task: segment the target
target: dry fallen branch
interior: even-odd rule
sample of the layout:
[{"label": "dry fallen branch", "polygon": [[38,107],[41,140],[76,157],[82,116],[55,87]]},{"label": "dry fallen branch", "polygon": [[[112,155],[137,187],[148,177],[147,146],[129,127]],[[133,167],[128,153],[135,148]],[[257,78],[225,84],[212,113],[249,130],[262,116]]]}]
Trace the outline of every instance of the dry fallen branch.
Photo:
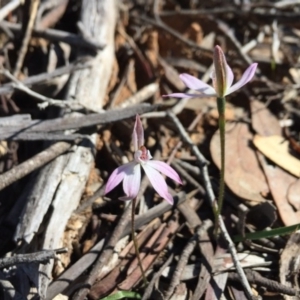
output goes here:
[{"label": "dry fallen branch", "polygon": [[[30,1],[29,15],[29,19],[26,25],[26,30],[22,39],[22,43],[21,47],[19,51],[18,57],[13,74],[16,77],[18,77],[24,62],[25,56],[27,52],[30,39],[32,35],[33,28],[37,13],[39,4],[40,4],[40,0],[34,0]],[[22,24],[23,27],[26,24]]]},{"label": "dry fallen branch", "polygon": [[[49,73],[47,72],[29,77],[20,82],[24,85],[28,87],[30,87],[37,84],[41,84],[46,82],[56,77],[74,72],[74,71],[83,69],[91,67],[90,66],[89,59],[84,59],[82,60],[78,60],[71,63],[69,65],[58,68],[52,72]],[[3,95],[8,94],[13,92],[15,88],[13,83],[4,83],[0,88],[0,95]]]},{"label": "dry fallen branch", "polygon": [[158,106],[154,106],[147,104],[142,104],[133,106],[122,109],[117,109],[101,113],[85,115],[76,117],[58,118],[50,120],[35,120],[33,121],[29,120],[20,125],[10,126],[6,126],[0,127],[0,139],[3,140],[9,139],[14,140],[23,140],[30,139],[28,136],[31,136],[31,139],[43,139],[46,137],[41,138],[42,134],[56,133],[65,130],[77,129],[106,124],[113,122],[120,121],[134,116],[137,114],[142,114],[153,110]]},{"label": "dry fallen branch", "polygon": [[72,147],[72,144],[64,142],[59,142],[52,145],[48,148],[39,153],[28,160],[20,164],[6,172],[0,175],[0,190],[1,190],[13,183],[29,174],[35,170],[43,166],[58,156],[67,151]]},{"label": "dry fallen branch", "polygon": [[37,252],[26,254],[19,254],[11,257],[1,258],[0,261],[0,268],[7,268],[7,267],[19,264],[34,263],[39,263],[44,264],[48,263],[50,259],[55,259],[57,258],[57,254],[66,253],[67,249],[65,248],[61,248],[63,249],[51,250],[45,250]]}]

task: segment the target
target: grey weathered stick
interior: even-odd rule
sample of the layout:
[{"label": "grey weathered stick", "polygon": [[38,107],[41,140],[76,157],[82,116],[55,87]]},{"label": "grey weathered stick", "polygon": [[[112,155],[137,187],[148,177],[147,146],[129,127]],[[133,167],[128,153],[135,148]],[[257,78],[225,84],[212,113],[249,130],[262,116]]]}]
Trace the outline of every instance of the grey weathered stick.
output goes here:
[{"label": "grey weathered stick", "polygon": [[30,3],[29,19],[27,24],[26,25],[26,30],[23,38],[21,47],[19,50],[17,61],[15,67],[13,74],[17,78],[19,74],[24,62],[25,56],[27,52],[30,39],[32,35],[32,32],[34,25],[39,4],[40,4],[40,0],[31,0]]},{"label": "grey weathered stick", "polygon": [[74,101],[62,100],[50,98],[36,92],[32,90],[26,86],[7,70],[3,69],[1,71],[0,69],[0,74],[4,75],[11,80],[12,80],[14,88],[22,91],[34,98],[42,102],[43,102],[43,106],[39,104],[39,107],[44,109],[45,108],[50,105],[62,107],[68,107],[72,108],[73,104],[77,105]]},{"label": "grey weathered stick", "polygon": [[[90,67],[89,66],[89,61],[87,60],[86,62],[82,61],[76,61],[66,66],[61,67],[57,69],[50,73],[47,72],[36,75],[31,76],[21,81],[24,85],[29,87],[36,84],[40,84],[48,81],[53,78],[66,74],[71,73],[74,71],[86,68]],[[13,92],[15,88],[13,83],[5,83],[7,84],[3,84],[0,88],[0,95],[3,95],[8,94]]]},{"label": "grey weathered stick", "polygon": [[164,299],[168,300],[169,299],[170,299],[175,289],[179,284],[180,282],[180,278],[183,271],[183,270],[187,264],[188,260],[196,245],[198,240],[199,236],[200,229],[198,227],[198,229],[193,237],[189,240],[187,244],[184,248],[180,256],[179,260],[175,269],[173,273],[172,278],[169,285],[168,284],[168,288],[164,294]]},{"label": "grey weathered stick", "polygon": [[213,224],[211,220],[208,219],[203,222],[203,226],[201,228],[200,237],[198,245],[200,249],[203,259],[200,272],[198,276],[198,281],[191,300],[197,300],[201,298],[207,289],[208,284],[211,277],[212,270],[213,266],[214,256],[214,251],[212,243],[210,240],[208,232],[209,228],[213,228]]},{"label": "grey weathered stick", "polygon": [[[183,140],[190,146],[200,165],[202,172],[203,179],[205,188],[207,193],[208,200],[209,200],[212,207],[216,206],[215,196],[212,187],[209,176],[208,171],[206,160],[202,154],[197,146],[193,143],[182,125],[176,115],[171,112],[168,112],[168,115],[173,122],[176,126]],[[228,244],[229,251],[231,254],[234,265],[238,274],[246,295],[249,300],[253,299],[251,288],[248,281],[243,269],[239,261],[234,243],[233,243],[229,234],[223,221],[222,216],[219,216],[218,222],[223,236]]]},{"label": "grey weathered stick", "polygon": [[44,264],[49,262],[50,259],[55,259],[59,253],[65,253],[68,251],[66,247],[62,249],[54,250],[45,250],[37,252],[26,254],[20,254],[10,257],[1,258],[0,261],[0,268],[7,268],[7,267],[19,264],[30,263],[40,263]]},{"label": "grey weathered stick", "polygon": [[22,0],[13,0],[11,1],[1,8],[0,13],[0,20],[2,20],[14,10],[22,3]]},{"label": "grey weathered stick", "polygon": [[20,164],[6,172],[0,175],[0,190],[1,190],[13,183],[29,174],[35,170],[41,167],[63,153],[70,149],[72,145],[66,142],[59,142],[52,145],[48,148],[39,153],[26,161]]},{"label": "grey weathered stick", "polygon": [[54,132],[61,132],[65,130],[77,129],[106,124],[114,122],[123,120],[128,118],[133,117],[137,114],[142,114],[153,110],[159,106],[153,105],[145,104],[141,104],[121,109],[117,109],[97,114],[92,114],[73,117],[63,118],[59,118],[48,120],[33,120],[35,121],[28,120],[28,122],[18,125],[0,126],[0,140],[4,140],[9,139],[18,140],[29,139],[28,136],[32,135],[34,138],[34,135],[41,136],[41,134],[49,133]]},{"label": "grey weathered stick", "polygon": [[154,287],[159,278],[162,274],[165,269],[165,268],[169,266],[173,260],[174,256],[175,255],[171,254],[164,264],[160,267],[159,271],[155,273],[150,282],[146,288],[144,292],[142,300],[145,300],[150,299]]}]

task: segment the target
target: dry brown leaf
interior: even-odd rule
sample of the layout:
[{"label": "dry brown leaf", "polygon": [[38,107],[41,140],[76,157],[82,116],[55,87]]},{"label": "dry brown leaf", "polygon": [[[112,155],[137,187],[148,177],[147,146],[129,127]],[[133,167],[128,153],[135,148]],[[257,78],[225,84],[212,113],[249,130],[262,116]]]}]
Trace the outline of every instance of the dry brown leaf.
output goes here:
[{"label": "dry brown leaf", "polygon": [[265,137],[258,135],[256,135],[253,140],[254,143],[258,150],[280,167],[286,170],[295,176],[300,178],[300,160],[293,156],[289,152],[289,142],[282,137],[277,135]]},{"label": "dry brown leaf", "polygon": [[[225,152],[225,181],[228,186],[235,194],[244,199],[257,202],[265,201],[261,194],[269,192],[265,177],[259,165],[255,152],[249,147],[249,143],[252,139],[252,135],[249,130],[247,124],[238,123],[231,129],[227,129],[225,137],[226,141]],[[220,143],[219,132],[218,130],[211,140],[210,149],[214,163],[220,168]]]},{"label": "dry brown leaf", "polygon": [[290,185],[287,193],[287,197],[289,202],[296,210],[300,210],[300,180],[298,179]]},{"label": "dry brown leaf", "polygon": [[254,100],[250,102],[251,109],[252,125],[253,128],[256,132],[257,133],[262,136],[281,135],[281,128],[279,123],[277,119],[268,109],[264,104],[256,100]]},{"label": "dry brown leaf", "polygon": [[263,156],[264,155],[259,154],[260,162],[263,168],[265,174],[267,178],[272,195],[280,216],[283,222],[287,226],[293,225],[300,222],[300,212],[295,212],[291,205],[287,202],[287,192],[290,186],[295,182],[296,178],[280,168],[269,165],[267,163]]},{"label": "dry brown leaf", "polygon": [[199,45],[202,43],[203,37],[203,32],[202,28],[200,24],[196,22],[193,22],[183,35],[184,37],[189,39],[193,41]]}]

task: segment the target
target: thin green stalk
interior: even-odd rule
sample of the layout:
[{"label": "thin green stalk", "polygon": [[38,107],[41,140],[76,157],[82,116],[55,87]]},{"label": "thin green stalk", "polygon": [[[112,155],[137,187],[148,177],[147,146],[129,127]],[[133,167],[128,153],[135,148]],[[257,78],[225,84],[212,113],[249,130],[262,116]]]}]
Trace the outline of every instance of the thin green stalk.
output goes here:
[{"label": "thin green stalk", "polygon": [[220,139],[221,155],[221,159],[220,180],[219,187],[218,202],[218,207],[216,213],[216,221],[217,221],[222,209],[224,196],[225,184],[225,101],[225,97],[221,98],[217,98],[217,103],[219,115],[219,123]]},{"label": "thin green stalk", "polygon": [[132,239],[134,244],[136,255],[137,255],[138,263],[140,269],[142,274],[143,280],[145,286],[147,285],[147,281],[146,277],[142,264],[140,257],[139,247],[137,241],[135,237],[135,211],[136,203],[136,199],[135,197],[132,201],[132,208],[131,225],[131,231]]}]

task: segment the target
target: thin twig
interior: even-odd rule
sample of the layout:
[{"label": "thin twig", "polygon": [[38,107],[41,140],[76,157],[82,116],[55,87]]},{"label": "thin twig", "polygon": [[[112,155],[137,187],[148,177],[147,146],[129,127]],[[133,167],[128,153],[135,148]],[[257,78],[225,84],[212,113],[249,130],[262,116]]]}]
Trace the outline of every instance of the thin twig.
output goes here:
[{"label": "thin twig", "polygon": [[[246,271],[246,275],[249,282],[253,283],[259,286],[266,287],[270,292],[274,292],[281,293],[287,295],[293,296],[300,297],[300,291],[296,289],[280,283],[274,280],[269,279],[262,276],[257,272],[253,270],[249,269],[247,270]],[[229,280],[234,280],[238,279],[236,273],[229,273]]]},{"label": "thin twig", "polygon": [[170,27],[166,24],[162,22],[156,22],[158,21],[152,19],[145,16],[136,16],[136,18],[142,21],[142,22],[150,24],[156,27],[165,31],[177,39],[191,48],[195,50],[199,50],[202,55],[207,55],[205,56],[211,57],[211,50],[209,50],[205,48],[200,46],[196,43],[189,39],[185,38],[182,34]]},{"label": "thin twig", "polygon": [[78,109],[83,108],[83,106],[77,102],[73,100],[60,100],[47,97],[35,92],[26,86],[7,70],[0,70],[0,73],[4,75],[8,78],[13,81],[13,87],[22,91],[26,93],[34,98],[39,100],[43,102],[42,104],[38,104],[38,106],[42,109],[44,109],[50,105],[54,105],[54,106],[72,108]]},{"label": "thin twig", "polygon": [[23,65],[24,60],[32,34],[32,32],[34,25],[40,0],[31,0],[30,3],[29,19],[27,25],[27,26],[19,53],[18,57],[13,74],[16,77],[18,77],[21,69]]},{"label": "thin twig", "polygon": [[[204,184],[207,193],[207,197],[213,209],[217,209],[216,199],[211,185],[210,178],[208,173],[207,162],[205,158],[202,154],[199,149],[191,140],[178,118],[172,112],[168,112],[168,115],[174,123],[179,131],[182,138],[190,147],[192,151],[196,157],[200,166]],[[243,269],[238,259],[236,249],[228,233],[225,225],[223,221],[222,216],[219,216],[218,220],[222,235],[228,244],[229,251],[231,254],[233,262],[239,276],[239,278],[244,289],[247,299],[252,300],[253,298],[251,288],[248,281]]]},{"label": "thin twig", "polygon": [[199,231],[200,226],[194,235],[195,236],[192,236],[183,250],[180,256],[179,260],[175,269],[171,280],[169,286],[167,290],[164,294],[164,299],[170,299],[176,287],[179,285],[181,276],[183,271],[187,264],[189,258],[191,254],[196,246],[199,237],[200,229]]},{"label": "thin twig", "polygon": [[[47,72],[36,75],[31,76],[27,78],[20,82],[24,85],[28,87],[29,87],[36,84],[41,84],[50,80],[56,77],[67,74],[74,72],[72,71],[81,70],[87,68],[91,66],[89,58],[84,60],[80,59],[80,60],[75,61],[65,66],[58,68],[52,72],[50,73]],[[8,94],[14,91],[15,85],[14,83],[4,83],[0,88],[0,95],[3,95]]]},{"label": "thin twig", "polygon": [[203,259],[201,268],[200,272],[198,276],[198,281],[191,300],[196,300],[201,298],[204,293],[207,289],[208,284],[211,277],[213,267],[214,255],[214,251],[212,243],[210,240],[208,231],[213,225],[211,220],[206,219],[201,226],[201,230],[199,234],[199,241],[198,246],[200,249]]},{"label": "thin twig", "polygon": [[[64,31],[53,29],[39,30],[41,29],[33,29],[32,36],[44,38],[49,40],[53,42],[63,42],[73,46],[89,49],[95,51],[104,49],[105,45],[101,44],[95,42],[82,37],[81,36]],[[22,24],[15,24],[5,21],[0,21],[0,27],[6,27],[14,33],[19,34],[21,32]]]},{"label": "thin twig", "polygon": [[37,252],[26,254],[18,254],[14,256],[10,257],[1,258],[0,261],[0,269],[19,264],[30,263],[40,263],[44,264],[48,263],[50,259],[56,259],[56,255],[62,253],[66,253],[67,251],[68,253],[67,248],[60,248],[62,249],[52,250],[45,250]]},{"label": "thin twig", "polygon": [[168,267],[171,263],[175,255],[171,254],[164,264],[160,267],[159,271],[155,273],[155,274],[148,285],[144,292],[142,299],[143,300],[145,300],[150,299],[154,286],[159,278],[162,274],[166,267]]}]

